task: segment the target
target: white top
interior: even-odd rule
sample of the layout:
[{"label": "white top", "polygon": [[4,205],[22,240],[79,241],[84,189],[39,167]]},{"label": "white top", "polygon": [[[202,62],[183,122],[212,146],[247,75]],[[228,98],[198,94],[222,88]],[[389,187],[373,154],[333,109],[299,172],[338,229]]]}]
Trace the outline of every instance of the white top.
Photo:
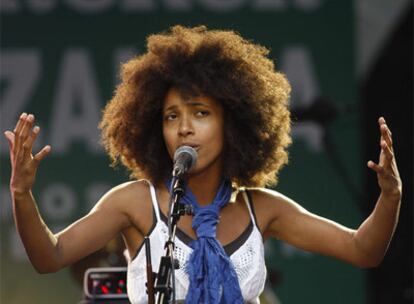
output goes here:
[{"label": "white top", "polygon": [[[243,196],[249,211],[251,222],[246,230],[235,241],[223,247],[228,254],[235,268],[245,303],[260,303],[259,296],[262,292],[264,288],[266,276],[266,270],[264,256],[264,248],[262,236],[256,224],[255,218],[246,191],[243,191]],[[142,244],[137,252],[136,256],[131,260],[128,266],[127,277],[127,286],[128,296],[131,304],[136,304],[147,303],[148,299],[145,284],[147,280],[146,273],[146,254]],[[154,187],[149,182],[151,195],[156,221],[149,233],[151,248],[151,260],[154,273],[158,271],[161,256],[165,255],[164,245],[168,238],[168,230],[165,217],[159,210],[158,204]],[[176,301],[184,300],[186,296],[189,285],[188,275],[185,271],[192,249],[188,244],[192,239],[177,228],[175,243],[174,257],[179,261],[180,268],[175,271]]]}]

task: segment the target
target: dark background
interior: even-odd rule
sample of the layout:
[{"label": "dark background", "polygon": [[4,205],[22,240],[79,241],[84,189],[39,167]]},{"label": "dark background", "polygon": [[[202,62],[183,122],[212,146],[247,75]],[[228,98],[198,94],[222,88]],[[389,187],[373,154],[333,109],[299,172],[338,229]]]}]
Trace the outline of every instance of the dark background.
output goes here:
[{"label": "dark background", "polygon": [[[403,184],[403,196],[399,223],[393,240],[390,246],[389,251],[380,267],[368,271],[368,287],[370,303],[412,303],[413,299],[413,248],[412,244],[413,238],[413,228],[412,224],[413,210],[413,127],[413,47],[412,39],[413,35],[413,11],[411,5],[398,22],[397,26],[388,39],[366,80],[360,83],[361,96],[364,101],[363,122],[367,144],[366,159],[374,158],[377,152],[374,148],[378,140],[375,135],[376,130],[370,122],[383,113],[387,113],[387,119],[393,131],[394,145],[399,164],[399,168]],[[366,181],[366,187],[369,198],[367,201],[373,201],[377,195],[377,189],[376,180],[371,174],[367,174]],[[366,215],[372,210],[373,204],[366,204]]]}]

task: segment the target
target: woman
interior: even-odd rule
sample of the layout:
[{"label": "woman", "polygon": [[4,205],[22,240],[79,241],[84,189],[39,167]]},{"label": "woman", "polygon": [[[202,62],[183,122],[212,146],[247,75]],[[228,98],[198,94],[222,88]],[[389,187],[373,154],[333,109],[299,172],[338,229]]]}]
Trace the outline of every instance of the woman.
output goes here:
[{"label": "woman", "polygon": [[287,103],[290,87],[284,76],[275,70],[265,48],[247,41],[231,31],[209,31],[205,27],[187,28],[176,25],[170,32],[148,37],[148,52],[124,64],[121,83],[111,101],[106,106],[101,124],[103,143],[114,163],[120,162],[131,171],[134,180],[117,186],[104,195],[89,214],[54,236],[42,220],[31,192],[39,162],[51,152],[49,145],[35,155],[31,154],[33,144],[39,133],[39,127],[34,126],[34,115],[22,113],[14,131],[4,132],[9,142],[12,170],[10,185],[13,201],[16,226],[33,266],[41,273],[54,272],[101,248],[117,234],[121,233],[131,259],[128,269],[128,293],[132,303],[145,303],[147,296],[145,292],[145,252],[142,248],[144,236],[150,235],[155,271],[167,237],[166,220],[169,196],[169,180],[172,169],[172,157],[177,148],[186,144],[197,151],[198,161],[186,176],[187,193],[184,199],[195,207],[195,216],[183,216],[178,224],[175,253],[181,267],[176,272],[176,298],[191,303],[256,303],[263,288],[266,274],[263,253],[263,241],[270,237],[278,238],[299,248],[340,259],[360,267],[372,267],[381,263],[397,223],[402,187],[393,152],[391,133],[383,118],[379,119],[381,153],[378,165],[370,160],[367,166],[377,173],[381,194],[372,213],[356,231],[310,213],[282,194],[262,187],[277,183],[277,173],[287,161],[286,149],[290,142],[290,119]]}]

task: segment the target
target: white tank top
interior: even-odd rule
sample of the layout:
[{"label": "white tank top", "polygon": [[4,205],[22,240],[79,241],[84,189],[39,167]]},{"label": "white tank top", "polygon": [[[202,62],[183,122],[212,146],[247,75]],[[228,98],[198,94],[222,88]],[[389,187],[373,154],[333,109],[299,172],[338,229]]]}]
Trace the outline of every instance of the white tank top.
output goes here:
[{"label": "white tank top", "polygon": [[[266,276],[266,270],[264,256],[264,248],[262,236],[257,226],[247,192],[243,191],[242,193],[250,214],[251,220],[250,224],[240,236],[234,241],[224,247],[225,251],[229,255],[237,274],[243,297],[245,303],[260,303],[259,296],[262,292],[264,288]],[[138,249],[136,256],[129,262],[127,273],[127,290],[129,299],[132,304],[136,304],[147,303],[148,298],[146,292],[146,256],[145,249],[142,244]],[[153,226],[150,230],[149,235],[151,246],[151,256],[153,271],[158,271],[161,256],[165,255],[164,245],[168,238],[168,230],[165,216],[160,212],[154,187],[149,182],[153,207],[156,220]],[[175,271],[176,300],[179,301],[185,299],[189,285],[188,275],[185,271],[192,249],[188,244],[191,242],[191,238],[179,229],[177,229],[175,241],[174,257],[179,261],[180,268]]]}]

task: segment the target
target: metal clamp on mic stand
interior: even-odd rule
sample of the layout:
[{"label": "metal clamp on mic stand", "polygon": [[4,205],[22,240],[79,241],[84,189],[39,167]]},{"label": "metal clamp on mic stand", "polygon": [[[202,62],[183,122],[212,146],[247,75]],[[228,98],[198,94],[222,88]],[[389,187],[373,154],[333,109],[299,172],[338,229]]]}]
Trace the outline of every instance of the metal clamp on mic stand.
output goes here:
[{"label": "metal clamp on mic stand", "polygon": [[[169,209],[168,216],[168,227],[169,237],[165,245],[166,255],[161,257],[158,273],[157,272],[154,286],[154,282],[152,268],[148,266],[148,262],[151,263],[147,255],[147,283],[148,303],[153,304],[155,299],[156,304],[175,303],[176,299],[175,292],[175,270],[180,267],[178,260],[174,258],[175,238],[177,223],[182,215],[191,215],[193,212],[191,205],[185,205],[180,203],[181,198],[185,192],[183,180],[183,176],[196,162],[197,154],[195,150],[188,146],[182,146],[174,153],[174,163],[173,176],[171,185]],[[146,243],[146,252],[150,257],[149,240]]]}]

